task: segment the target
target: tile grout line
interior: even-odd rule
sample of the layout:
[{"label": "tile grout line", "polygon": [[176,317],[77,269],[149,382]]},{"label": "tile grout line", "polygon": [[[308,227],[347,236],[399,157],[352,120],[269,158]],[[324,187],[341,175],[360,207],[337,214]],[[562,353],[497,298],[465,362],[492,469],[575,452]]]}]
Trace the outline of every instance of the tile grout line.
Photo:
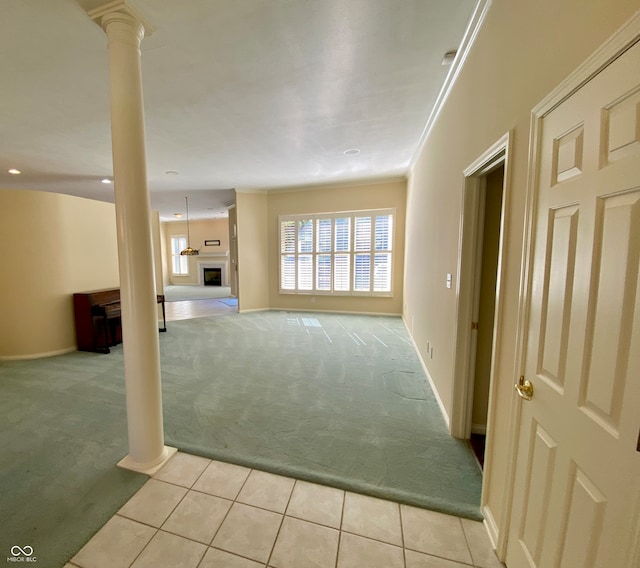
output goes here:
[{"label": "tile grout line", "polygon": [[159,531],[156,527],[155,532],[149,540],[128,566],[129,566],[129,568],[133,565],[146,549],[151,541],[155,538]]},{"label": "tile grout line", "polygon": [[[233,504],[237,504],[258,509],[272,513],[279,514],[278,512],[268,509],[247,504],[237,500],[239,496],[247,482],[252,472],[255,471],[261,473],[261,470],[256,470],[252,468],[245,468],[250,470],[246,477],[243,483],[232,502],[232,504],[214,535],[208,548],[211,548],[215,550],[220,550],[235,557],[241,558],[257,563],[262,564],[262,562],[256,560],[224,549],[213,546],[213,542],[214,540],[228,516],[233,506]],[[220,462],[217,460],[211,460],[220,463],[228,463],[226,462]],[[294,487],[297,480],[294,479]],[[268,562],[264,565],[266,568]],[[283,520],[284,518],[284,514],[282,514]],[[273,545],[275,547],[275,540]],[[203,493],[209,495],[211,494]],[[283,522],[281,519],[281,524]],[[277,541],[277,534],[276,539]],[[288,502],[287,505],[288,508]],[[273,546],[272,549],[273,552]]]},{"label": "tile grout line", "polygon": [[271,551],[267,559],[265,566],[269,567],[268,566],[272,558],[275,548],[278,539],[283,525],[286,517],[286,513],[289,507],[293,493],[299,480],[295,479],[288,498],[287,503],[284,510],[277,533],[272,546]]},{"label": "tile grout line", "polygon": [[306,519],[301,517],[294,514],[285,514],[288,518],[308,523],[325,528],[335,530],[339,532],[341,528],[337,528],[331,525]]},{"label": "tile grout line", "polygon": [[[340,532],[368,540],[378,543],[397,548],[404,549],[404,546],[385,541],[375,537],[367,536],[348,530],[343,530]],[[413,549],[408,549],[411,550]]]},{"label": "tile grout line", "polygon": [[401,534],[402,548],[402,552],[403,560],[405,568],[407,564],[406,552],[407,552],[404,535],[404,524],[402,512],[402,505],[398,504],[399,510],[400,524]]},{"label": "tile grout line", "polygon": [[[213,547],[213,543],[216,537],[224,523],[228,517],[232,509],[234,504],[238,503],[237,498],[246,484],[253,470],[254,469],[249,469],[245,479],[241,486],[238,490],[232,502],[232,503],[224,517],[222,521],[215,532],[209,544],[210,547]],[[218,463],[224,463],[222,462],[218,462],[217,460],[212,460],[212,464],[215,461]]]},{"label": "tile grout line", "polygon": [[343,525],[345,509],[346,505],[347,491],[343,490],[343,494],[341,514],[338,537],[338,546],[336,552],[335,568],[338,568],[340,549],[342,543]]},{"label": "tile grout line", "polygon": [[467,535],[464,527],[464,523],[462,522],[462,518],[459,518],[459,520],[463,536],[464,539],[467,546],[467,549],[469,553],[469,557],[471,558],[471,563],[474,567],[476,565],[469,541],[469,539]]},{"label": "tile grout line", "polygon": [[[212,537],[203,556],[198,564],[196,568],[198,568],[202,563],[206,554],[209,549],[220,550],[226,553],[231,554],[240,558],[246,558],[236,554],[213,546],[213,542],[219,531],[226,520],[234,504],[237,503],[237,498],[247,482],[253,470],[254,469],[248,468],[249,470],[245,479],[235,496],[233,500],[210,494],[202,491],[194,490],[193,491],[198,493],[223,499],[231,502],[231,506],[230,506]],[[212,463],[227,463],[216,460],[210,460],[210,462],[194,482],[192,487],[193,487]],[[247,558],[248,560],[252,559]]]},{"label": "tile grout line", "polygon": [[476,567],[473,563],[471,564],[463,561],[457,560],[447,557],[436,554],[426,552],[409,547],[405,549],[405,550],[417,553],[422,555],[447,561],[447,562],[460,564],[462,566],[472,568],[479,568],[481,567]]},{"label": "tile grout line", "polygon": [[[205,547],[202,555],[198,561],[197,566],[201,565],[209,549],[219,550],[238,558],[245,558],[254,562],[257,560],[213,546],[213,542],[235,503],[272,513],[281,514],[281,518],[277,533],[273,542],[265,567],[271,562],[278,539],[281,534],[284,523],[286,517],[317,526],[335,530],[335,527],[287,514],[289,509],[293,494],[300,480],[286,476],[278,476],[293,481],[289,495],[283,513],[247,503],[242,503],[238,499],[253,472],[262,472],[251,468],[246,468],[248,472],[234,498],[230,499],[202,491],[192,489],[202,477],[212,463],[227,463],[205,458],[209,462],[190,485],[180,485],[170,481],[166,481],[150,476],[146,483],[151,479],[185,490],[184,494],[172,509],[159,527],[129,517],[117,511],[113,516],[130,520],[153,529],[153,534],[149,540],[128,566],[133,566],[148,547],[152,540],[157,537],[159,532],[175,536]],[[216,498],[231,504],[208,544],[163,528],[169,519],[190,492]],[[419,551],[407,546],[405,539],[405,520],[402,513],[402,504],[396,502],[399,512],[401,540],[401,548],[403,552],[403,563],[405,568],[407,564],[407,551],[418,552],[427,556],[442,559],[453,562],[459,562],[461,566],[476,566],[476,562],[472,553],[469,538],[462,519],[458,518],[471,563],[458,560],[436,554]],[[347,491],[341,489],[342,495],[341,517],[339,522],[338,539],[334,568],[338,567],[339,557],[343,534],[352,534],[359,537],[391,546],[398,546],[386,541],[358,534],[344,529],[344,524],[346,507]],[[77,568],[83,568],[82,566],[69,560],[70,565]]]},{"label": "tile grout line", "polygon": [[[201,542],[177,533],[150,525],[149,524],[126,516],[118,513],[113,516],[118,517],[129,520],[136,523],[146,526],[155,530],[155,532],[151,538],[132,562],[129,567],[133,565],[141,555],[151,542],[160,532],[172,535],[180,538],[200,545],[205,546],[205,554],[208,547],[209,546]],[[198,566],[201,562],[202,558],[198,561]]]},{"label": "tile grout line", "polygon": [[[186,490],[184,494],[176,504],[171,510],[159,527],[156,528],[159,532],[166,523],[170,516],[171,516],[189,493],[189,489],[183,486],[179,487]],[[156,480],[154,477],[150,477],[150,479],[144,484],[146,485],[151,479],[160,483],[166,483],[160,480]],[[155,534],[149,542],[155,538]],[[162,531],[167,533],[170,531]],[[130,520],[135,520],[134,518]],[[148,545],[150,543],[147,543],[147,547]],[[173,484],[168,484],[171,485]],[[146,545],[145,548],[146,550]]]},{"label": "tile grout line", "polygon": [[[162,526],[164,526],[178,506],[187,496],[191,492],[193,487],[211,464],[213,460],[210,460],[193,482],[186,488],[187,490],[184,496],[163,522]],[[205,549],[197,564],[196,563],[196,568],[201,564],[205,557],[208,549],[208,545],[205,545]],[[183,538],[192,542],[196,542],[199,544],[204,544],[199,542],[184,536],[185,535],[174,535]],[[170,531],[166,530],[162,532],[170,534],[175,534]],[[185,456],[189,456],[191,454],[185,454]],[[183,485],[179,487],[185,488]]]}]

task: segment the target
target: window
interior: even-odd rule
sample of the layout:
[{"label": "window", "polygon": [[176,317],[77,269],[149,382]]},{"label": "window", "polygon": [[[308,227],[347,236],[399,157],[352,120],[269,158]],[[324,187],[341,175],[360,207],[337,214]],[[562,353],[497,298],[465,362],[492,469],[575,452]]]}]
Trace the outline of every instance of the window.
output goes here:
[{"label": "window", "polygon": [[181,256],[179,253],[187,247],[187,240],[185,236],[176,236],[171,238],[172,273],[173,275],[189,275],[188,260],[188,256]]},{"label": "window", "polygon": [[312,215],[289,215],[280,217],[280,293],[390,295],[392,291],[392,274],[393,210],[375,210]]}]

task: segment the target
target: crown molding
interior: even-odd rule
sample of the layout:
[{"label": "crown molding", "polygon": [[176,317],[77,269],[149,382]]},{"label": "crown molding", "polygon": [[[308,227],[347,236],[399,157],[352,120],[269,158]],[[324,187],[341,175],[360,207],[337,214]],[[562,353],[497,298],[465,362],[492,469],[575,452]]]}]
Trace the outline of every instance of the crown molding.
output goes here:
[{"label": "crown molding", "polygon": [[449,72],[439,93],[433,108],[428,118],[419,140],[415,151],[409,163],[409,173],[412,170],[441,111],[460,73],[486,17],[493,0],[479,0],[475,10],[470,20]]}]

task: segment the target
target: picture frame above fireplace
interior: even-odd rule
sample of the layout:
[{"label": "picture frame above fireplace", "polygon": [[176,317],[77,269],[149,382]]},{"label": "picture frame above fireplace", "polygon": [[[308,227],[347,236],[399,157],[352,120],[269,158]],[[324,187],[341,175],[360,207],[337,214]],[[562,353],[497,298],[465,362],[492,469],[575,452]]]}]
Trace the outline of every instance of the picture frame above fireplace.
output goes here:
[{"label": "picture frame above fireplace", "polygon": [[221,241],[219,240],[205,240],[204,242],[204,246],[219,246],[221,245]]}]

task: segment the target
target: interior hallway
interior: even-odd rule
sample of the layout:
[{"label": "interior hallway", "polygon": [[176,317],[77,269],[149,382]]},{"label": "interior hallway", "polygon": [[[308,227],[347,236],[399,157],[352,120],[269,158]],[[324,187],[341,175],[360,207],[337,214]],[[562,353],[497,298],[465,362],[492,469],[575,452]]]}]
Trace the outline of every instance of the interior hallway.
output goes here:
[{"label": "interior hallway", "polygon": [[175,568],[257,568],[266,566],[277,568],[495,568],[503,566],[496,558],[482,523],[264,472],[179,452],[136,493],[72,559],[64,568],[155,568],[160,565]]},{"label": "interior hallway", "polygon": [[190,300],[166,302],[165,306],[167,322],[183,320],[195,318],[211,316],[228,315],[237,313],[237,306],[231,305],[218,299],[203,299],[201,300]]}]

